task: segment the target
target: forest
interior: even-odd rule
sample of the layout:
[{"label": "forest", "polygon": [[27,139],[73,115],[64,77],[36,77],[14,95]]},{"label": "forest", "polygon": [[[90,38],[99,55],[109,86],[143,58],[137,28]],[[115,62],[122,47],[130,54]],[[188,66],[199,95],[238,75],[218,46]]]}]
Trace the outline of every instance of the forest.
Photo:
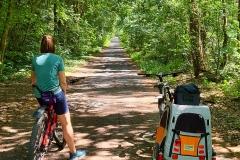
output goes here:
[{"label": "forest", "polygon": [[224,0],[183,0],[159,1],[141,0],[123,1],[117,0],[107,1],[103,0],[97,1],[85,1],[81,0],[67,1],[59,2],[61,1],[34,0],[24,1],[2,0],[0,3],[0,15],[1,20],[0,27],[0,68],[1,80],[7,79],[12,75],[29,73],[29,69],[31,62],[31,58],[39,52],[39,42],[43,34],[50,34],[54,35],[57,41],[57,54],[62,56],[67,64],[75,64],[84,59],[91,53],[98,52],[101,47],[107,46],[112,37],[116,35],[120,37],[123,47],[127,49],[133,60],[138,63],[141,68],[146,71],[155,72],[162,70],[167,72],[184,68],[191,68],[190,71],[196,78],[203,71],[209,74],[206,80],[223,82],[227,95],[231,94],[235,99],[239,97],[240,80],[238,80],[239,72],[239,28],[240,24],[239,5],[235,0],[228,1]]},{"label": "forest", "polygon": [[[238,104],[240,99],[240,81],[239,77],[240,57],[240,3],[235,0],[119,0],[47,0],[0,0],[0,82],[4,82],[14,80],[20,80],[22,77],[29,76],[31,65],[31,60],[35,54],[39,54],[39,46],[41,38],[45,34],[53,34],[56,40],[57,54],[63,57],[67,71],[77,66],[88,59],[93,54],[99,52],[102,48],[107,47],[109,43],[114,36],[118,36],[121,40],[121,44],[136,64],[144,71],[150,73],[156,73],[160,71],[167,72],[185,70],[190,76],[194,77],[193,82],[200,82],[206,88],[211,89],[211,96],[208,97],[222,106],[227,107],[229,112],[224,115],[216,117],[216,121],[223,120],[227,122],[228,129],[240,132],[240,126],[239,113],[236,113],[236,104]],[[223,114],[215,109],[214,114]],[[231,137],[225,136],[226,140],[231,141]]]}]

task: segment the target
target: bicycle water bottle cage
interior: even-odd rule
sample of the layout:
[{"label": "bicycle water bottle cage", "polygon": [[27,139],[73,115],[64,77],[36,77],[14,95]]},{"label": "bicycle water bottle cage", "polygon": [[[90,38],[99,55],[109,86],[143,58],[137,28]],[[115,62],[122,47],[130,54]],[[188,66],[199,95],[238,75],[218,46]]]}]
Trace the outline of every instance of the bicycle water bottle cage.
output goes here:
[{"label": "bicycle water bottle cage", "polygon": [[37,109],[35,111],[33,115],[34,118],[39,118],[43,115],[44,111],[49,107],[45,105],[44,105],[42,106],[41,106]]}]

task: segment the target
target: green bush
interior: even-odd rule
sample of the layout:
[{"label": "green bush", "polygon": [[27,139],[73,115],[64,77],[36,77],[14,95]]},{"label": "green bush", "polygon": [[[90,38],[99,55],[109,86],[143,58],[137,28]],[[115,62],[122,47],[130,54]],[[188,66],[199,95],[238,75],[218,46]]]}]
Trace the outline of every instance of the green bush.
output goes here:
[{"label": "green bush", "polygon": [[223,92],[225,96],[230,98],[235,99],[240,98],[240,80],[230,81],[228,81],[224,80],[223,83]]}]

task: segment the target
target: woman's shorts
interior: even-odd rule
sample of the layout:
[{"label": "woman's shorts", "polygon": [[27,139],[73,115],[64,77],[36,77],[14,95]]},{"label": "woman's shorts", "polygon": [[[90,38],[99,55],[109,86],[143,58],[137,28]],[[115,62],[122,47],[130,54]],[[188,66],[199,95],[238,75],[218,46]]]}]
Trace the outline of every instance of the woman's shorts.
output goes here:
[{"label": "woman's shorts", "polygon": [[[54,109],[57,115],[61,115],[66,113],[69,112],[68,104],[66,98],[65,93],[62,91],[53,96],[57,97],[56,98],[56,104],[54,104]],[[38,101],[40,105],[42,105],[41,102],[41,98],[37,98]]]}]

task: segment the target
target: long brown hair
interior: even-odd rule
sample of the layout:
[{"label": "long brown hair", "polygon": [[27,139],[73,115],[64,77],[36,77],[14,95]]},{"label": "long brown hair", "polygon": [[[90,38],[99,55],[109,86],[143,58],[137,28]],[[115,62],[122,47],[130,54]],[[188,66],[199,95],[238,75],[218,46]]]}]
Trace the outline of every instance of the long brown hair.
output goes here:
[{"label": "long brown hair", "polygon": [[43,53],[55,53],[55,44],[53,36],[49,35],[44,35],[41,42],[40,52]]}]

